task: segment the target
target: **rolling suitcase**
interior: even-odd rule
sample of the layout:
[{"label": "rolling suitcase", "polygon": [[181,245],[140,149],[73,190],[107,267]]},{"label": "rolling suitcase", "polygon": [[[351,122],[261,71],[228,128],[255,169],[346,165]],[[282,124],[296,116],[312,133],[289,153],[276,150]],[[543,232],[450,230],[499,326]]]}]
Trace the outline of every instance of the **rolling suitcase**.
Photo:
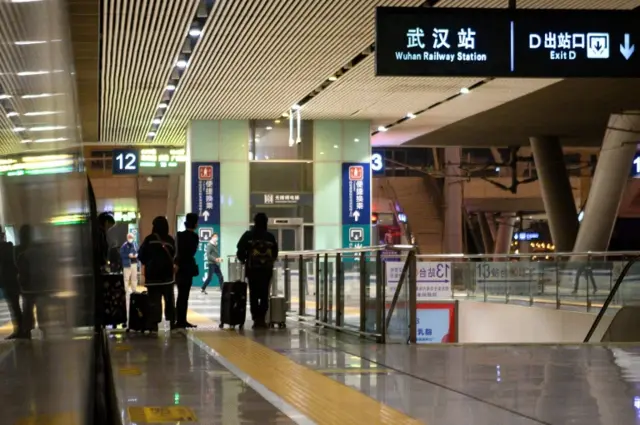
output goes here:
[{"label": "rolling suitcase", "polygon": [[267,314],[267,321],[270,328],[286,328],[286,316],[287,306],[285,297],[278,295],[277,276],[277,270],[274,268],[270,284],[270,291],[269,308]]},{"label": "rolling suitcase", "polygon": [[126,331],[147,332],[158,332],[158,319],[162,316],[161,306],[156,305],[146,291],[142,293],[133,293],[130,295],[129,314],[129,322]]},{"label": "rolling suitcase", "polygon": [[222,285],[221,306],[221,314],[219,328],[223,328],[225,324],[232,327],[239,326],[239,329],[243,329],[246,316],[247,294],[247,283],[239,280],[240,281],[226,282]]}]

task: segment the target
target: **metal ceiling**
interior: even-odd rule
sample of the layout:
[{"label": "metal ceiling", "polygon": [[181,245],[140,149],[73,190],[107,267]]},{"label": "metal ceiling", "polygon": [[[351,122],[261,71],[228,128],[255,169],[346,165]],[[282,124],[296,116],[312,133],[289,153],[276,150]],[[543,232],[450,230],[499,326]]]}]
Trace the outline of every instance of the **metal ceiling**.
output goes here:
[{"label": "metal ceiling", "polygon": [[79,142],[75,103],[76,97],[66,10],[60,1],[34,2],[14,2],[0,1],[0,154],[11,154],[29,151],[64,148]]}]

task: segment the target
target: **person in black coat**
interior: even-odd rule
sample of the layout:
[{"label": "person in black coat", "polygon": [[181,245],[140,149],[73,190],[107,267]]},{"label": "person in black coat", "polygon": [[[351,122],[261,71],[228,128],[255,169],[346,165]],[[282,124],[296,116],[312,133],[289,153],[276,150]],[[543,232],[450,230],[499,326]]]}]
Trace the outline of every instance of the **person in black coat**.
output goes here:
[{"label": "person in black coat", "polygon": [[185,226],[186,230],[177,233],[177,247],[176,266],[177,268],[176,279],[178,294],[176,305],[176,328],[194,328],[197,327],[187,321],[187,314],[189,298],[194,277],[198,276],[199,272],[195,257],[198,250],[199,242],[199,238],[196,232],[198,221],[198,215],[195,213],[189,213],[186,217]]},{"label": "person in black coat", "polygon": [[0,227],[0,285],[10,311],[13,327],[13,332],[6,339],[14,339],[20,337],[22,330],[22,312],[20,304],[20,289],[18,281],[18,273],[15,255],[15,251],[13,243],[6,241],[6,235],[3,229]]}]

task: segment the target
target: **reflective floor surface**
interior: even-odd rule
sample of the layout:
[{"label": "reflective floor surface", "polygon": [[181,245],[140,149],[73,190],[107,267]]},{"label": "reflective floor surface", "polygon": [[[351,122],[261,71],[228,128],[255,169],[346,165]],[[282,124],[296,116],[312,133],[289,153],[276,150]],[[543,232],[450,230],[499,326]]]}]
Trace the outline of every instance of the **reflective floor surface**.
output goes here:
[{"label": "reflective floor surface", "polygon": [[84,368],[87,364],[86,359],[91,357],[91,341],[87,339],[70,339],[61,341],[20,341],[0,343],[0,394],[2,417],[1,424],[19,424],[62,423],[70,425],[82,425],[85,421],[84,417],[88,403],[86,390],[89,386],[88,381],[89,371]]},{"label": "reflective floor surface", "polygon": [[640,347],[568,346],[417,346],[361,344],[357,341],[349,343],[294,329],[285,333],[272,333],[254,337],[259,341],[300,363],[325,373],[431,425],[462,423],[485,424],[554,424],[623,425],[640,424]]},{"label": "reflective floor surface", "polygon": [[[117,394],[121,404],[122,413],[125,424],[142,423],[188,423],[213,425],[218,424],[291,424],[291,420],[216,361],[208,353],[181,334],[165,334],[159,336],[141,335],[115,335],[110,338],[110,344]],[[192,410],[194,417],[171,421],[177,407],[185,411]]]}]

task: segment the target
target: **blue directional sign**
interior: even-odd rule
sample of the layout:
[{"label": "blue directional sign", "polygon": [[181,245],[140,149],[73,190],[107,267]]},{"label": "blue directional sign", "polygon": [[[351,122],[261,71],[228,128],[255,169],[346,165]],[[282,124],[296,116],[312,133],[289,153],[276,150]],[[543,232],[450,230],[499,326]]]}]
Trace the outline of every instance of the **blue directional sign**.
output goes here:
[{"label": "blue directional sign", "polygon": [[444,8],[377,8],[376,21],[376,74],[380,76],[473,76],[565,78],[570,77],[640,77],[640,53],[636,52],[636,43],[640,43],[640,13],[620,10],[556,10],[541,9],[531,10]]},{"label": "blue directional sign", "polygon": [[369,163],[342,163],[342,226],[343,224],[342,244],[344,248],[353,248],[366,246],[370,245],[371,235],[371,172]]},{"label": "blue directional sign", "polygon": [[[218,234],[219,245],[223,242],[220,236],[220,220],[221,214],[220,207],[220,164],[217,162],[193,162],[191,172],[191,212],[196,212],[199,216],[199,223],[196,230],[200,241],[196,258],[200,273],[193,280],[194,286],[202,286],[202,284],[207,277],[208,270],[206,256],[206,246],[212,238],[214,234]],[[213,286],[221,284],[214,279]]]},{"label": "blue directional sign", "polygon": [[138,150],[134,149],[114,149],[112,153],[112,175],[124,175],[137,174],[139,170],[139,157]]}]

